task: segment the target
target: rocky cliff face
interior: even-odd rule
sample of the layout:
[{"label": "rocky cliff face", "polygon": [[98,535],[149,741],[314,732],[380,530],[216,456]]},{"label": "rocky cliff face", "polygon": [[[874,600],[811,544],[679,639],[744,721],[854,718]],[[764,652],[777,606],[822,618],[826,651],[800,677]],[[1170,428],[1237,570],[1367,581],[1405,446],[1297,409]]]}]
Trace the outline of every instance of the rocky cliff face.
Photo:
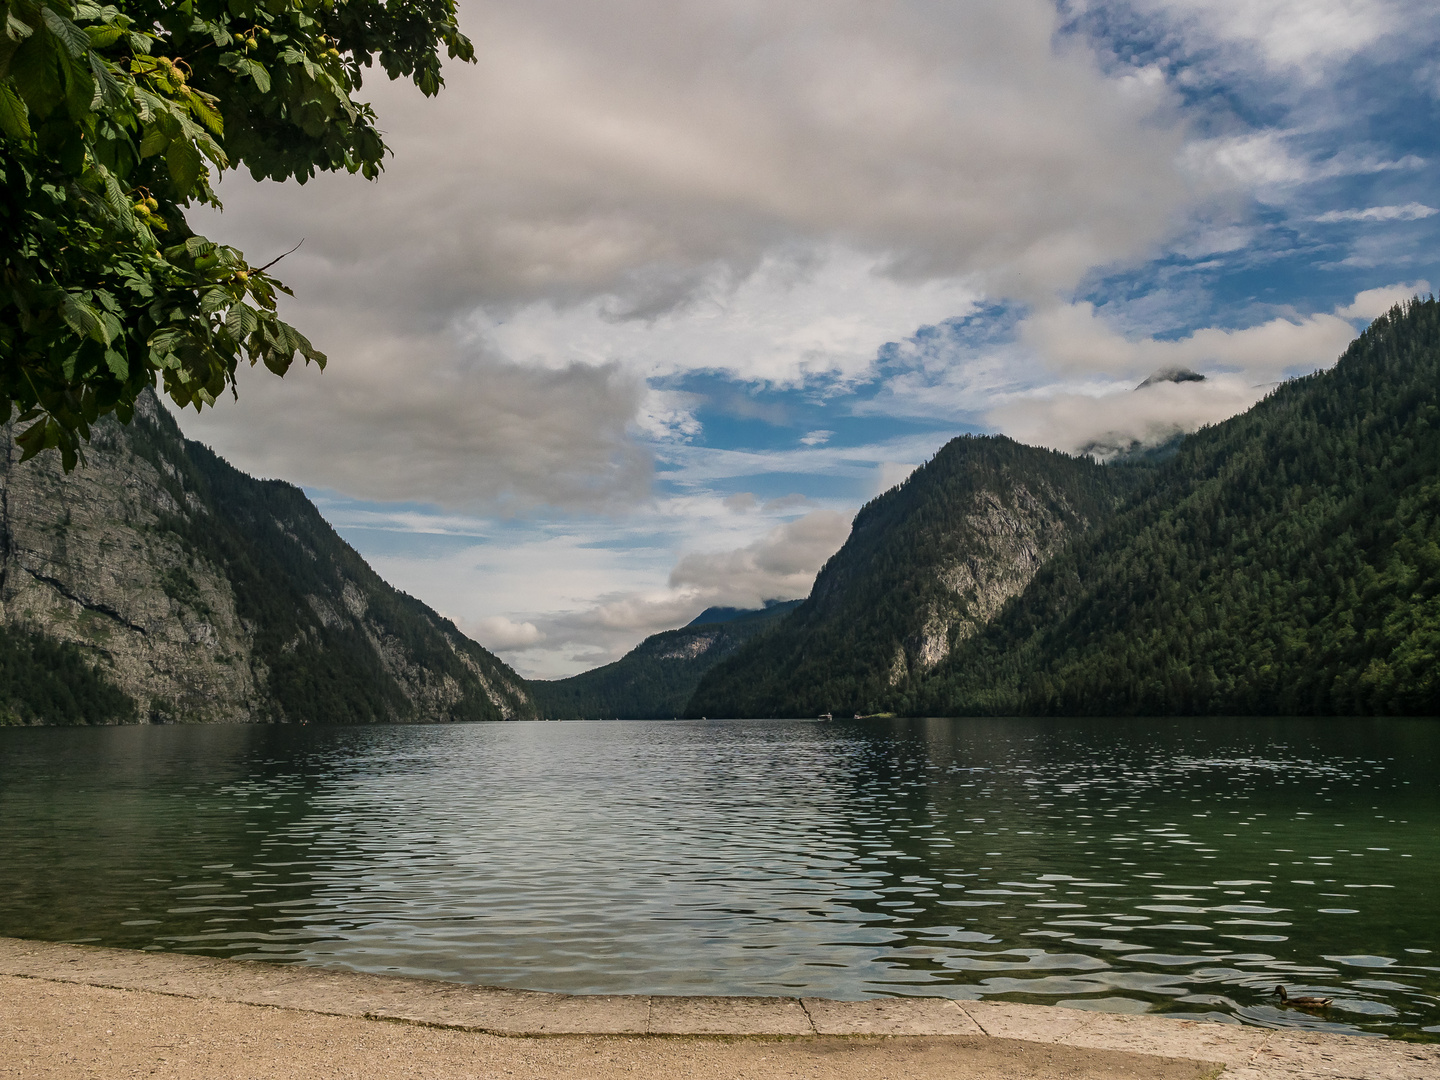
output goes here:
[{"label": "rocky cliff face", "polygon": [[[132,698],[139,720],[152,722],[329,722],[430,721],[529,717],[534,711],[520,677],[427,607],[389,587],[334,533],[300,491],[287,484],[249,479],[197,444],[187,442],[155,399],[147,397],[129,429],[103,420],[87,453],[88,465],[66,476],[53,454],[21,464],[8,430],[0,454],[0,625],[71,645],[93,663],[94,672]],[[0,713],[37,723],[47,719],[14,700]]]},{"label": "rocky cliff face", "polygon": [[952,441],[903,485],[880,497],[858,513],[849,540],[819,574],[810,597],[762,646],[746,646],[704,678],[687,710],[690,714],[756,716],[904,709],[907,695],[960,644],[992,620],[1070,540],[1109,515],[1132,474],[999,438],[965,438]]}]

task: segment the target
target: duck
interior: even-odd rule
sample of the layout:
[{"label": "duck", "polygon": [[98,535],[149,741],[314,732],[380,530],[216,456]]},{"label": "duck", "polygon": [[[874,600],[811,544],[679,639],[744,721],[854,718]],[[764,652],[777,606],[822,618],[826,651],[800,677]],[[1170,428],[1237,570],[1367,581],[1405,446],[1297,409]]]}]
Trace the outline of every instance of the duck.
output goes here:
[{"label": "duck", "polygon": [[1326,997],[1302,995],[1292,997],[1288,994],[1283,985],[1277,985],[1271,995],[1278,995],[1283,1005],[1293,1006],[1304,1009],[1321,1009],[1328,1008],[1335,1000],[1331,997]]}]

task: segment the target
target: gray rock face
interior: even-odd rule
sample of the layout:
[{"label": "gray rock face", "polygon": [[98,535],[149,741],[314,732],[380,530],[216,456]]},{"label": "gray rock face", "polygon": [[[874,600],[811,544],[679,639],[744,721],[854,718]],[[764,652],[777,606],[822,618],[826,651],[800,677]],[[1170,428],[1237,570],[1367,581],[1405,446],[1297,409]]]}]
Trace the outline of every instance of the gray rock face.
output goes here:
[{"label": "gray rock face", "polygon": [[175,534],[161,527],[161,515],[205,514],[203,506],[178,504],[163,484],[157,465],[137,457],[114,423],[102,424],[86,454],[89,465],[65,477],[56,454],[44,454],[23,464],[7,428],[0,463],[0,621],[40,630],[53,639],[75,643],[98,657],[113,682],[135,699],[144,719],[247,722],[259,707],[264,683],[252,666],[253,636],[238,617],[232,587],[222,568],[187,551]]},{"label": "gray rock face", "polygon": [[857,514],[849,539],[818,575],[810,597],[766,640],[749,644],[702,679],[686,711],[693,716],[806,716],[904,710],[908,700],[962,642],[983,632],[1032,582],[1045,565],[1070,542],[1114,510],[1117,474],[1094,462],[1021,445],[1002,437],[963,437],[952,441],[901,485],[874,500]]},{"label": "gray rock face", "polygon": [[1030,482],[1041,494],[1037,495],[1022,483],[1006,491],[985,490],[974,494],[965,527],[968,540],[963,553],[936,567],[936,578],[943,589],[929,601],[921,629],[898,648],[891,672],[891,686],[900,685],[910,674],[927,672],[948,657],[953,649],[995,617],[1009,600],[1023,592],[1040,568],[1073,534],[1089,526],[1084,516],[1071,512],[1063,493],[1042,481]]},{"label": "gray rock face", "polygon": [[141,720],[152,722],[348,722],[524,718],[535,712],[520,677],[430,609],[390,588],[328,527],[298,488],[248,478],[196,444],[186,442],[155,400],[147,395],[129,429],[107,419],[98,424],[83,467],[66,476],[53,453],[22,463],[8,428],[0,454],[0,623],[73,644],[97,661],[100,673],[135,700]]}]

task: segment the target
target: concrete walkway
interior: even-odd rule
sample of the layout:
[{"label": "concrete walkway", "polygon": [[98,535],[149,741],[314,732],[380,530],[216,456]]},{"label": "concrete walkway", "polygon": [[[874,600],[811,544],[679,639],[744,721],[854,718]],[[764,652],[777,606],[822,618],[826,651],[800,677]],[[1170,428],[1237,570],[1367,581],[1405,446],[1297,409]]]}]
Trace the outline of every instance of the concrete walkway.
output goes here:
[{"label": "concrete walkway", "polygon": [[[1436,1080],[1440,1077],[1440,1047],[1369,1038],[1305,1033],[1017,1004],[913,998],[844,1002],[823,999],[635,996],[569,996],[165,953],[149,953],[0,938],[0,1076],[339,1076],[678,1077],[991,1077],[1018,1080],[1072,1077],[1230,1078],[1236,1080]],[[293,1048],[276,1056],[274,1042]]]}]

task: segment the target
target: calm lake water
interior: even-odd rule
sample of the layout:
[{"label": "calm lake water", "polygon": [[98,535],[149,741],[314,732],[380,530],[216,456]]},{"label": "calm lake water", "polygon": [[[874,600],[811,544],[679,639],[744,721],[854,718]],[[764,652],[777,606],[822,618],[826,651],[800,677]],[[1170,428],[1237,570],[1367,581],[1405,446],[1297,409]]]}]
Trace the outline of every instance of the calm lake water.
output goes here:
[{"label": "calm lake water", "polygon": [[[352,728],[230,727],[0,730],[0,934],[318,964],[555,991],[980,997],[1434,1039],[1440,1016],[1440,721],[1245,720],[933,720],[880,722],[538,723]],[[1338,999],[1326,1017],[1282,1009],[1266,994],[1277,984]]]}]

